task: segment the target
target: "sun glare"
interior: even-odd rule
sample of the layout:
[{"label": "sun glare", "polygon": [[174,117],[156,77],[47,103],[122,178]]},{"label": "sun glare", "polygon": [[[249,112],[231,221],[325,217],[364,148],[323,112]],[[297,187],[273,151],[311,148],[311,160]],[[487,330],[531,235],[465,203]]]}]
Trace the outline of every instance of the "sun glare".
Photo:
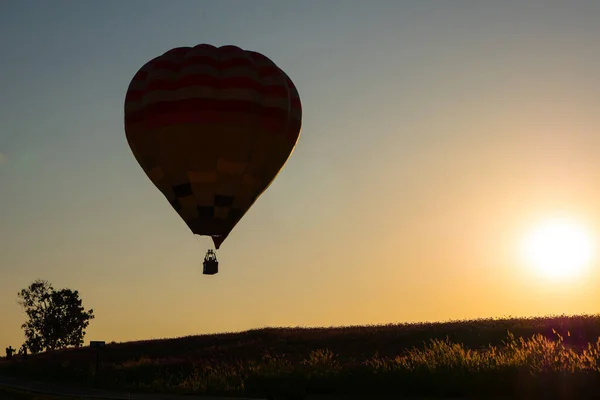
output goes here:
[{"label": "sun glare", "polygon": [[576,221],[565,218],[549,218],[533,228],[527,235],[522,244],[522,253],[527,263],[537,270],[540,275],[549,278],[566,278],[578,276],[590,265],[594,256],[594,247],[591,233],[581,224]]}]

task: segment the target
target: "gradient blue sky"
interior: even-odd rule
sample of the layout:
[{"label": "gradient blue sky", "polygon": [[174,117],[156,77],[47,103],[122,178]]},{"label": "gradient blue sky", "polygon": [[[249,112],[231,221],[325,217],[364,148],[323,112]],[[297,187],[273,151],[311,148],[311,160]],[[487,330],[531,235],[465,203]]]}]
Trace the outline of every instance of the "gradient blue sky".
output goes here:
[{"label": "gradient blue sky", "polygon": [[[577,279],[550,282],[519,261],[517,249],[521,234],[538,220],[559,212],[580,220],[597,234],[600,228],[600,46],[600,1],[441,1],[262,0],[214,1],[41,1],[19,0],[0,3],[0,294],[0,345],[21,345],[23,315],[15,302],[17,292],[37,278],[49,279],[55,286],[79,289],[86,307],[93,307],[97,316],[88,329],[87,340],[131,340],[245,329],[270,325],[345,325],[515,315],[598,312],[600,275],[596,263]],[[303,102],[303,129],[297,148],[282,173],[239,224],[220,250],[221,272],[212,278],[201,275],[201,262],[208,240],[199,243],[138,166],[128,147],[123,130],[123,99],[131,77],[142,64],[172,47],[202,43],[231,44],[265,53],[295,81]]]}]

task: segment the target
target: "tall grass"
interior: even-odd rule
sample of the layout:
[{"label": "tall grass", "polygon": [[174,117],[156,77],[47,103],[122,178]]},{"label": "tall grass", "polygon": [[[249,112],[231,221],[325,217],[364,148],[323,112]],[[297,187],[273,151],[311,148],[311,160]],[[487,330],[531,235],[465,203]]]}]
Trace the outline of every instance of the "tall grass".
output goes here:
[{"label": "tall grass", "polygon": [[[268,329],[240,333],[158,341],[115,344],[107,347],[100,372],[96,375],[93,353],[88,349],[72,349],[0,364],[0,373],[30,377],[83,383],[98,387],[130,390],[225,395],[263,396],[284,395],[301,398],[309,394],[421,395],[440,396],[497,395],[525,398],[575,398],[600,392],[600,318],[588,316],[550,318],[543,320],[488,320],[430,325],[404,325],[381,327],[353,327],[345,329]],[[422,342],[417,342],[418,332]]]}]

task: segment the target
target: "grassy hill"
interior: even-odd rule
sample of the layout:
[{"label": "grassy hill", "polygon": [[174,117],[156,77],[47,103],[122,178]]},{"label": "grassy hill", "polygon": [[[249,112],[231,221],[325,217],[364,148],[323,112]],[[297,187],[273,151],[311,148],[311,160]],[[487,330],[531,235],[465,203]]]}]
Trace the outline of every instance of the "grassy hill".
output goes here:
[{"label": "grassy hill", "polygon": [[519,319],[486,319],[437,323],[404,324],[318,328],[267,328],[239,332],[109,344],[101,351],[101,371],[95,372],[95,351],[89,348],[69,349],[28,356],[26,360],[0,361],[0,374],[20,376],[114,389],[231,395],[258,396],[278,392],[290,392],[302,396],[308,393],[399,394],[457,395],[474,394],[526,394],[531,397],[552,392],[572,396],[576,391],[600,390],[600,314]]}]

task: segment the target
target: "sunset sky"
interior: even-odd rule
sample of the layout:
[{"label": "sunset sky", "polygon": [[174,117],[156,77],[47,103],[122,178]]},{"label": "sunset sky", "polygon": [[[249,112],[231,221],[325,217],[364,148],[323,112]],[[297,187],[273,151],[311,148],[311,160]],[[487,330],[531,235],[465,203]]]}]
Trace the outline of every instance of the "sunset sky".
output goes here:
[{"label": "sunset sky", "polygon": [[[85,307],[96,311],[85,340],[123,341],[240,330],[268,326],[327,326],[511,316],[595,313],[600,312],[600,261],[596,255],[581,271],[555,279],[524,260],[519,251],[529,231],[553,216],[575,220],[588,230],[588,239],[597,244],[600,233],[600,1],[465,1],[238,0],[200,1],[116,0],[47,2],[20,0],[1,2],[0,13],[0,347],[21,345],[24,315],[16,303],[16,293],[37,278],[80,291]],[[204,277],[201,265],[209,240],[198,240],[141,170],[126,142],[123,126],[123,100],[128,85],[139,66],[170,48],[200,43],[231,44],[264,53],[287,72],[298,88],[303,104],[303,129],[295,151],[276,180],[239,223],[218,252],[220,273]]]}]

